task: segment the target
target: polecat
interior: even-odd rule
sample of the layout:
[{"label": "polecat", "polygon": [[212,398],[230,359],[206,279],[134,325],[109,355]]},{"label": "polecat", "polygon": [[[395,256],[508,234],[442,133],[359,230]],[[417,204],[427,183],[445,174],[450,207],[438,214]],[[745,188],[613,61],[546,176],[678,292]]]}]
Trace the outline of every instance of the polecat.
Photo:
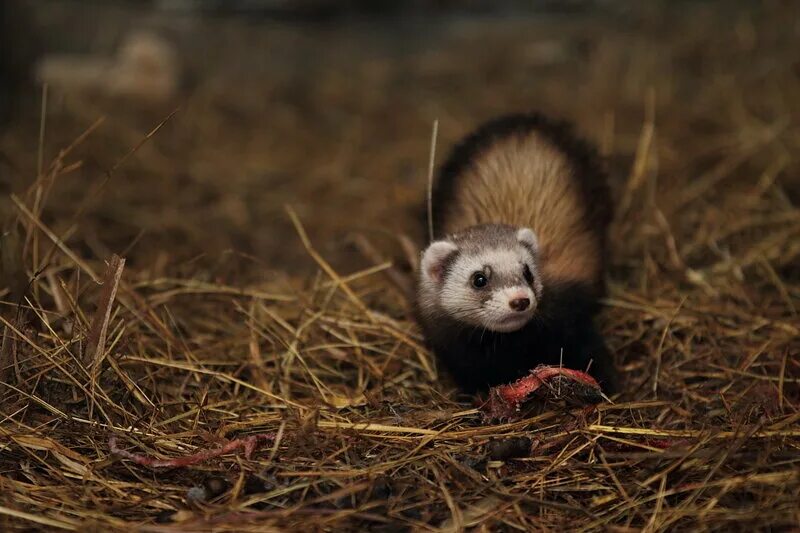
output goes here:
[{"label": "polecat", "polygon": [[608,393],[615,387],[615,375],[608,350],[592,322],[603,293],[607,230],[613,213],[606,178],[593,148],[573,136],[569,126],[537,114],[516,114],[489,121],[457,145],[439,172],[432,196],[433,224],[439,239],[431,243],[422,255],[417,291],[416,311],[427,341],[463,390],[470,392],[519,378],[540,364],[563,365],[572,369],[589,370]]}]

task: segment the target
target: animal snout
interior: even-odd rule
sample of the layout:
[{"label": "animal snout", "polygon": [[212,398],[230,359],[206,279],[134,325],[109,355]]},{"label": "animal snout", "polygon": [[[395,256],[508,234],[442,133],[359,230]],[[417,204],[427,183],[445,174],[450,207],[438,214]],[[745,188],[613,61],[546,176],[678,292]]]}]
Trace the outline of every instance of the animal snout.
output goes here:
[{"label": "animal snout", "polygon": [[520,312],[526,310],[530,305],[530,298],[517,298],[510,300],[509,305],[514,311]]}]

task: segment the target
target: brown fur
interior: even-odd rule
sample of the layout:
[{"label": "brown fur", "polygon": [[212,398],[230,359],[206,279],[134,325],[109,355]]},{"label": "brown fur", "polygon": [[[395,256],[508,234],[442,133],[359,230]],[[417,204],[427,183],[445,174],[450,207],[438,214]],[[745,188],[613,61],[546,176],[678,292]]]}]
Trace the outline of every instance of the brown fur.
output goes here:
[{"label": "brown fur", "polygon": [[540,266],[544,279],[549,282],[574,281],[596,284],[602,276],[602,241],[597,238],[596,228],[591,227],[580,183],[576,180],[574,167],[568,157],[547,138],[537,131],[519,132],[498,140],[478,153],[459,178],[459,184],[451,201],[444,207],[443,226],[436,230],[450,235],[475,225],[489,223],[502,223],[532,228],[538,237],[541,251]]}]

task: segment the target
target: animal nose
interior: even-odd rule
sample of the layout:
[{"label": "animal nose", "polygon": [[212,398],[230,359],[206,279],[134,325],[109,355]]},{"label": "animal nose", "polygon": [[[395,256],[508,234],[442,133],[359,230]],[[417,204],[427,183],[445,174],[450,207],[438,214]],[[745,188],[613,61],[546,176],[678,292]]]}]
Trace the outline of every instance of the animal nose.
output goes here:
[{"label": "animal nose", "polygon": [[529,307],[530,303],[530,298],[518,298],[510,301],[509,304],[511,308],[515,311],[520,312],[525,310]]}]

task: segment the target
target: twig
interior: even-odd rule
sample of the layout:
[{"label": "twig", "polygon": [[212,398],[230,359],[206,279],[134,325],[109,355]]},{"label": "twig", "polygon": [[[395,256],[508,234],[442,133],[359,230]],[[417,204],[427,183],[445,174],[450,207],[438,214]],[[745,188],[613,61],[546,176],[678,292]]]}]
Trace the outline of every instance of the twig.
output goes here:
[{"label": "twig", "polygon": [[230,441],[222,447],[215,449],[203,450],[191,455],[170,459],[158,459],[141,454],[130,452],[119,447],[116,436],[112,435],[109,439],[108,443],[110,451],[114,454],[143,466],[154,468],[185,467],[197,464],[242,448],[246,459],[250,459],[254,451],[262,443],[275,441],[275,433],[263,433],[235,439]]},{"label": "twig", "polygon": [[435,163],[435,157],[438,134],[438,118],[433,123],[431,135],[431,139],[429,157],[427,188],[427,207],[428,225],[429,241],[434,241],[433,209],[432,203],[433,187],[433,182]]},{"label": "twig", "polygon": [[104,275],[103,288],[98,301],[97,310],[90,327],[87,348],[83,358],[86,366],[92,365],[94,369],[92,373],[96,373],[103,356],[109,320],[113,303],[125,265],[125,259],[113,254]]}]

